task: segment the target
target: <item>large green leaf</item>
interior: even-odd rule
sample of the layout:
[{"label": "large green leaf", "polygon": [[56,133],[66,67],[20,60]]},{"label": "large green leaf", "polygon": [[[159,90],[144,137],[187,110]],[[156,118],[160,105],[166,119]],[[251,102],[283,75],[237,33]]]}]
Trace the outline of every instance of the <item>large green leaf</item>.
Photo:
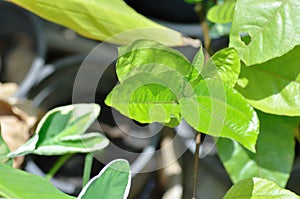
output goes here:
[{"label": "large green leaf", "polygon": [[34,175],[5,165],[0,163],[0,195],[6,198],[27,199],[41,198],[54,199],[73,199],[75,198],[63,193],[54,187],[50,182],[39,176]]},{"label": "large green leaf", "polygon": [[236,183],[244,179],[251,177],[259,177],[268,179],[273,181],[282,187],[285,187],[292,168],[294,157],[294,149],[295,145],[294,134],[295,129],[298,127],[299,119],[270,115],[260,112],[259,111],[260,127],[260,131],[256,146],[256,152],[255,154],[240,146],[237,142],[227,139],[219,139],[217,143],[218,153],[225,167],[233,182]]},{"label": "large green leaf", "polygon": [[217,81],[215,79],[211,80],[202,80],[195,88],[195,95],[190,97],[182,98],[180,101],[182,117],[194,128],[199,131],[217,137],[225,137],[233,139],[237,141],[250,150],[254,152],[259,129],[259,121],[255,111],[253,109],[240,94],[233,89],[222,87],[225,85],[218,85]]},{"label": "large green leaf", "polygon": [[297,47],[282,57],[276,58],[267,62],[249,67],[243,65],[241,69],[240,79],[246,80],[247,84],[243,85],[237,85],[236,89],[245,97],[252,106],[265,112],[281,115],[295,116],[300,115],[300,66],[298,62],[300,50],[300,46]]},{"label": "large green leaf", "polygon": [[82,134],[86,131],[99,115],[100,109],[99,105],[95,104],[75,104],[67,106],[55,108],[47,113],[38,124],[35,135],[26,143],[13,152],[8,155],[10,157],[25,155],[29,153],[44,155],[60,155],[68,153],[89,152],[99,150],[107,146],[109,140],[99,133],[94,133]]},{"label": "large green leaf", "polygon": [[131,183],[131,176],[129,163],[125,160],[121,159],[118,159],[111,162],[103,168],[99,174],[89,181],[87,185],[83,189],[79,195],[77,199],[88,199],[99,198],[99,197],[107,199],[126,199],[128,195]]},{"label": "large green leaf", "polygon": [[207,62],[201,74],[203,78],[205,78],[222,79],[223,81],[228,87],[233,88],[236,83],[237,82],[240,71],[240,60],[236,51],[234,48],[226,48],[219,51],[213,55],[211,59]]},{"label": "large green leaf", "polygon": [[119,81],[122,82],[127,78],[141,71],[146,72],[150,72],[153,74],[160,73],[164,70],[168,70],[171,68],[175,70],[179,73],[184,77],[188,77],[192,72],[193,68],[188,59],[183,55],[179,52],[154,41],[148,40],[139,40],[134,42],[128,46],[123,46],[119,48],[119,55],[118,60],[116,66],[116,70],[118,77]]},{"label": "large green leaf", "polygon": [[[63,0],[65,1],[57,0],[50,0],[52,1],[44,0],[9,0],[23,7],[46,19],[70,28],[82,35],[86,37],[98,40],[105,40],[111,38],[107,41],[122,44],[127,44],[139,38],[146,38],[156,40],[168,45],[183,45],[184,40],[180,33],[157,24],[144,17],[136,12],[131,8],[122,0]],[[126,34],[121,37],[113,37],[122,32],[130,30],[138,30],[133,32]]]},{"label": "large green leaf", "polygon": [[6,165],[12,166],[13,162],[12,163],[12,159],[10,159],[7,157],[6,156],[10,151],[9,147],[8,146],[1,135],[1,125],[0,128],[0,164],[3,163],[8,164]]},{"label": "large green leaf", "polygon": [[[271,59],[282,55],[293,49],[296,45],[300,44],[300,14],[299,10],[300,4],[300,0],[239,0],[236,4],[235,12],[230,35],[230,46],[236,48],[241,58],[247,65],[251,65],[264,62]],[[245,34],[250,36],[250,41],[244,43],[241,39],[241,35]]]},{"label": "large green leaf", "polygon": [[241,181],[233,186],[226,194],[223,199],[260,199],[265,198],[263,199],[269,198],[269,199],[273,198],[280,199],[299,199],[300,197],[288,190],[278,187],[274,182],[263,179],[257,178],[251,178],[253,179],[248,179]]},{"label": "large green leaf", "polygon": [[210,9],[207,14],[207,18],[211,21],[215,23],[219,23],[224,24],[222,23],[227,23],[231,22],[233,17],[236,0],[228,0],[223,3],[219,4],[216,5],[211,8]]},{"label": "large green leaf", "polygon": [[142,123],[149,123],[153,122],[168,123],[173,119],[180,120],[180,108],[177,100],[182,97],[182,89],[185,85],[185,81],[179,73],[173,70],[165,70],[160,73],[140,72],[126,79],[119,85],[115,87],[105,101],[106,104],[113,107],[125,115]]}]

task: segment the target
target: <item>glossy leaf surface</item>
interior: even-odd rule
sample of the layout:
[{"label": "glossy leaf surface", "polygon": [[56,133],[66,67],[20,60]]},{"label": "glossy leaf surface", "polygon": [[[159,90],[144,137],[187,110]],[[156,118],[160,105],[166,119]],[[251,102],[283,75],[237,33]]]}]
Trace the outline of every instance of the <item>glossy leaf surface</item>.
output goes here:
[{"label": "glossy leaf surface", "polygon": [[253,109],[240,94],[233,89],[226,88],[221,86],[216,86],[216,80],[207,80],[199,83],[197,87],[195,87],[195,92],[196,96],[194,96],[180,100],[180,104],[182,109],[182,116],[192,127],[201,132],[203,132],[216,137],[225,137],[234,139],[253,152],[255,151],[255,145],[258,135],[259,121],[255,111]]},{"label": "glossy leaf surface", "polygon": [[289,178],[293,163],[294,157],[294,146],[295,148],[294,131],[297,129],[300,119],[271,115],[259,112],[260,126],[260,131],[256,146],[256,152],[255,154],[249,151],[236,142],[228,139],[219,139],[217,143],[218,153],[225,167],[233,182],[236,183],[246,178],[255,177],[265,178],[273,181],[284,188]]},{"label": "glossy leaf surface", "polygon": [[240,73],[240,60],[237,53],[235,49],[231,48],[225,48],[215,53],[211,58],[206,64],[201,74],[203,78],[205,78],[222,79],[224,83],[227,87],[233,88],[237,81]]},{"label": "glossy leaf surface", "polygon": [[[122,0],[88,0],[90,1],[82,0],[50,0],[52,1],[44,0],[10,0],[13,2],[46,19],[72,29],[83,36],[93,39],[100,40],[105,40],[109,38],[110,42],[121,44],[127,44],[139,38],[144,38],[153,39],[162,42],[167,45],[183,45],[183,39],[180,33],[157,24],[137,13]],[[127,36],[111,38],[122,32],[132,30],[136,30],[138,29],[145,29],[148,31],[137,31],[125,35]]]},{"label": "glossy leaf surface", "polygon": [[86,186],[85,186],[77,198],[82,199],[86,199],[99,198],[99,197],[107,199],[126,199],[128,195],[131,183],[131,179],[130,168],[128,161],[122,159],[118,159],[111,162],[103,168],[99,174],[90,180]]},{"label": "glossy leaf surface", "polygon": [[300,66],[298,61],[300,50],[300,46],[297,47],[282,57],[276,58],[265,63],[249,66],[242,65],[240,78],[246,81],[246,85],[237,85],[236,88],[248,101],[252,106],[265,112],[274,114],[292,116],[300,116]]},{"label": "glossy leaf surface", "polygon": [[95,120],[98,116],[101,108],[96,104],[76,104],[67,106],[55,108],[47,113],[38,124],[35,135],[30,140],[15,151],[10,153],[9,157],[24,155],[31,153],[43,155],[60,155],[68,153],[89,152],[102,149],[108,145],[108,140],[102,135],[98,133],[93,133],[83,134]]},{"label": "glossy leaf surface", "polygon": [[273,182],[271,181],[259,178],[251,178],[253,179],[248,179],[241,181],[238,183],[232,186],[230,190],[228,191],[224,197],[224,199],[257,199],[263,198],[290,199],[299,199],[300,197],[288,190],[280,188],[280,187]]},{"label": "glossy leaf surface", "polygon": [[60,199],[74,199],[76,198],[63,193],[54,187],[50,182],[43,178],[39,176],[22,171],[8,166],[0,163],[0,195],[6,198],[15,198],[19,199],[26,198],[37,198]]},{"label": "glossy leaf surface", "polygon": [[[299,9],[300,5],[300,1],[296,0],[276,0],[272,1],[266,0],[237,0],[230,36],[230,46],[234,47],[238,52],[242,61],[244,61],[246,65],[251,65],[264,62],[276,57],[278,57],[293,49],[295,46],[300,44],[300,26],[299,22],[300,18],[300,14]],[[248,34],[249,41],[245,42],[241,40],[241,36],[244,36]]]}]

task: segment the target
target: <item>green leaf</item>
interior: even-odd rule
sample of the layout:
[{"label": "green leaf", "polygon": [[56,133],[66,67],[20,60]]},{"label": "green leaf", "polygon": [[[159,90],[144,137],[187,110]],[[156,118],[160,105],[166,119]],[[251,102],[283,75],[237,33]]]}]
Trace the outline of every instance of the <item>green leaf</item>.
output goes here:
[{"label": "green leaf", "polygon": [[226,85],[231,88],[233,88],[236,83],[237,82],[240,71],[240,61],[237,53],[235,49],[233,48],[226,48],[219,51],[213,55],[211,59],[207,62],[201,74],[204,78],[221,78]]},{"label": "green leaf", "polygon": [[247,84],[243,85],[237,85],[236,88],[248,101],[252,106],[265,112],[279,115],[298,116],[300,115],[300,99],[299,95],[300,91],[300,70],[299,63],[294,60],[299,60],[300,46],[297,46],[296,48],[280,58],[276,58],[267,62],[249,67],[242,65],[240,79],[246,80]]},{"label": "green leaf", "polygon": [[258,114],[260,121],[260,131],[256,146],[256,154],[253,153],[244,148],[234,141],[226,139],[219,139],[217,143],[218,153],[225,167],[233,182],[236,183],[244,179],[251,177],[259,177],[268,179],[273,181],[284,188],[289,178],[293,163],[295,142],[294,137],[294,131],[297,127],[300,119],[276,116],[258,112]]},{"label": "green leaf", "polygon": [[201,46],[194,58],[192,63],[193,67],[197,69],[199,73],[200,74],[203,68],[205,59],[204,56],[203,50],[202,46]]},{"label": "green leaf", "polygon": [[90,180],[86,186],[82,190],[77,199],[86,199],[99,198],[99,197],[107,199],[122,199],[120,198],[126,199],[128,195],[130,187],[131,181],[130,167],[128,162],[122,159],[118,159],[111,162],[103,168],[99,174]]},{"label": "green leaf", "polygon": [[2,164],[3,163],[8,165],[11,166],[13,165],[13,163],[12,159],[7,158],[6,156],[10,151],[9,147],[8,146],[1,135],[1,125],[0,127],[0,164]]},{"label": "green leaf", "polygon": [[7,155],[10,157],[25,155],[31,153],[43,155],[61,155],[66,153],[89,152],[101,149],[108,145],[108,140],[103,136],[97,133],[82,134],[86,131],[99,115],[100,109],[99,105],[95,104],[76,104],[74,105],[65,106],[53,109],[46,114],[38,124],[35,135],[30,140],[15,151]]},{"label": "green leaf", "polygon": [[[299,10],[300,4],[300,0],[276,0],[272,1],[266,0],[239,0],[236,4],[235,12],[230,35],[230,46],[234,47],[238,52],[242,61],[244,61],[246,65],[251,65],[264,62],[276,57],[278,57],[293,49],[295,46],[300,44],[300,23],[299,25],[300,14]],[[241,40],[241,35],[249,35],[250,41],[246,43]]]},{"label": "green leaf", "polygon": [[138,40],[127,46],[119,47],[119,55],[118,60],[116,66],[116,70],[119,81],[122,82],[127,78],[141,71],[146,72],[150,72],[153,74],[160,73],[164,70],[168,70],[171,68],[183,75],[181,76],[187,77],[191,72],[193,68],[188,59],[183,55],[179,52],[154,41],[148,40]]},{"label": "green leaf", "polygon": [[124,82],[116,86],[111,92],[105,101],[108,106],[112,106],[123,114],[142,123],[149,123],[153,122],[168,123],[173,119],[180,120],[180,108],[178,102],[178,98],[182,97],[182,89],[185,85],[185,81],[179,73],[173,70],[166,70],[159,73],[152,73],[140,72],[124,80]]},{"label": "green leaf", "polygon": [[15,198],[19,199],[24,198],[37,198],[60,199],[70,199],[75,198],[63,193],[54,187],[50,182],[39,176],[34,175],[8,166],[0,163],[0,195],[6,198]]},{"label": "green leaf", "polygon": [[253,109],[239,93],[232,89],[225,87],[222,83],[218,83],[215,79],[211,80],[203,80],[194,88],[195,95],[180,99],[181,111],[182,116],[187,122],[190,125],[198,131],[217,137],[224,137],[234,139],[251,151],[255,152],[255,145],[259,130],[259,121],[255,111]]},{"label": "green leaf", "polygon": [[[44,0],[11,0],[11,2],[15,3],[44,18],[72,29],[83,36],[93,39],[100,40],[107,40],[110,42],[121,44],[127,44],[139,38],[146,38],[156,40],[167,45],[183,45],[185,42],[182,36],[179,32],[169,29],[157,24],[137,13],[122,0],[92,0],[88,1],[84,0],[50,0],[52,1]],[[125,31],[130,31],[120,37],[116,36],[116,35]]]},{"label": "green leaf", "polygon": [[299,199],[300,197],[295,194],[289,190],[283,189],[278,186],[273,182],[268,180],[257,178],[251,178],[253,179],[248,179],[241,181],[238,183],[232,186],[230,190],[228,191],[224,197],[224,199],[255,199],[266,198],[287,199]]},{"label": "green leaf", "polygon": [[218,4],[209,9],[208,14],[207,12],[207,17],[211,22],[218,23],[222,24],[231,22],[233,18],[234,10],[236,2],[236,0],[228,0],[221,4]]}]

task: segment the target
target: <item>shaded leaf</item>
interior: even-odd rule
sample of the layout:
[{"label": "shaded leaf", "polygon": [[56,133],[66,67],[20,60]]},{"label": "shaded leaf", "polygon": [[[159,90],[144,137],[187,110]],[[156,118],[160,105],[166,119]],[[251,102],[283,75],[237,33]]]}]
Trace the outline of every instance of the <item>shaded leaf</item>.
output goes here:
[{"label": "shaded leaf", "polygon": [[259,129],[259,121],[255,111],[253,109],[239,93],[232,89],[227,88],[222,85],[218,85],[215,80],[206,80],[200,82],[195,88],[195,96],[187,97],[180,100],[181,109],[182,116],[187,122],[190,125],[198,131],[217,137],[225,137],[233,139],[237,141],[251,151],[255,152],[255,146]]},{"label": "shaded leaf", "polygon": [[259,178],[251,178],[253,179],[248,179],[241,181],[238,183],[232,186],[230,190],[228,191],[224,197],[224,199],[255,199],[263,198],[290,199],[299,199],[300,197],[288,190],[284,189],[281,188],[271,181]]},{"label": "shaded leaf", "polygon": [[[238,52],[242,61],[244,61],[246,65],[251,65],[264,62],[276,57],[278,57],[293,49],[295,46],[300,44],[300,23],[299,25],[300,14],[299,10],[300,4],[299,0],[277,0],[273,1],[265,0],[239,0],[236,4],[235,12],[230,35],[230,46],[234,47]],[[250,40],[246,43],[241,39],[241,35],[247,35]]]},{"label": "shaded leaf", "polygon": [[[72,29],[84,36],[92,39],[101,40],[105,40],[109,38],[110,42],[121,44],[127,44],[139,38],[144,38],[153,39],[169,45],[183,45],[184,40],[179,32],[166,28],[149,20],[136,12],[122,0],[94,0],[90,1],[80,0],[66,0],[62,2],[61,0],[30,0],[32,1],[24,0],[10,0],[13,2],[46,19]],[[137,29],[147,29],[147,31],[140,30],[129,33],[120,37],[113,37],[122,32]]]},{"label": "shaded leaf", "polygon": [[298,61],[297,63],[300,51],[300,46],[297,46],[296,48],[280,58],[276,58],[267,62],[249,67],[242,65],[240,78],[246,80],[248,84],[242,85],[237,85],[236,88],[248,101],[254,107],[268,113],[281,115],[296,116],[300,116],[300,69]]},{"label": "shaded leaf", "polygon": [[70,199],[75,198],[63,193],[54,187],[50,182],[39,176],[34,175],[8,166],[0,163],[0,195],[6,198],[38,198],[61,199]]},{"label": "shaded leaf", "polygon": [[99,174],[90,180],[86,186],[82,190],[78,197],[80,199],[84,199],[99,198],[99,196],[106,199],[122,199],[120,198],[126,199],[128,195],[130,187],[131,181],[130,167],[128,161],[122,159],[118,159],[111,162],[103,168]]},{"label": "shaded leaf", "polygon": [[283,117],[265,114],[266,113],[259,112],[260,126],[260,131],[256,146],[256,154],[253,153],[244,148],[234,141],[226,139],[219,139],[217,143],[218,153],[225,167],[233,182],[236,183],[246,178],[255,177],[265,178],[273,181],[284,188],[289,178],[293,163],[294,157],[294,150],[295,144],[293,132],[296,129],[300,120],[295,118]]},{"label": "shaded leaf", "polygon": [[234,10],[236,2],[236,0],[228,0],[223,3],[219,4],[218,4],[209,9],[208,14],[207,12],[207,17],[211,22],[218,23],[222,24],[231,22],[233,18]]},{"label": "shaded leaf", "polygon": [[[90,134],[82,134],[86,131],[99,115],[100,109],[99,105],[95,104],[76,104],[55,108],[47,113],[38,124],[35,135],[30,140],[15,151],[12,152],[7,156],[12,157],[23,155],[30,153],[36,153],[42,155],[59,155],[72,152],[85,152],[88,150],[94,150],[96,146],[100,146],[99,150],[107,145],[107,139],[100,135]],[[96,140],[100,142],[99,145],[96,144]]]}]

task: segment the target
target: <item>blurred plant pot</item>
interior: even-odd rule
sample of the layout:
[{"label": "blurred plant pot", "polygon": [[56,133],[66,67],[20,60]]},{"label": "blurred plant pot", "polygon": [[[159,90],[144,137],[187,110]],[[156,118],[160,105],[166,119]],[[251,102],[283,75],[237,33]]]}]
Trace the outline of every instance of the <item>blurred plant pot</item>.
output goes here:
[{"label": "blurred plant pot", "polygon": [[[62,59],[52,64],[45,66],[35,81],[37,83],[26,94],[27,98],[32,100],[35,106],[48,110],[55,107],[73,103],[71,102],[82,103],[91,103],[87,97],[93,95],[94,102],[99,103],[102,109],[99,119],[101,128],[97,124],[93,125],[90,130],[95,131],[108,131],[111,129],[117,130],[119,134],[124,129],[115,127],[116,123],[114,119],[118,118],[118,125],[127,128],[127,132],[117,136],[112,133],[107,135],[111,141],[108,147],[98,154],[94,154],[99,161],[94,162],[93,176],[97,174],[104,165],[101,163],[106,163],[115,158],[124,158],[130,161],[133,172],[133,186],[131,190],[130,197],[135,198],[141,191],[152,175],[151,173],[137,174],[145,170],[148,171],[155,167],[156,161],[152,157],[155,151],[158,140],[158,135],[153,136],[151,131],[157,129],[157,127],[150,125],[146,127],[139,127],[128,119],[116,112],[112,115],[111,109],[105,106],[103,102],[107,94],[117,82],[114,66],[107,67],[105,59],[109,59],[107,56],[114,56],[116,53],[116,48],[107,47],[104,52],[108,54],[105,58],[98,55],[95,63],[89,62],[81,72],[82,76],[77,74],[85,57],[84,55],[77,55]],[[84,156],[79,154],[74,156],[70,161],[66,163],[54,179],[54,184],[64,191],[71,194],[77,194],[81,187],[80,179],[81,180]],[[29,169],[32,173],[43,174],[49,170],[51,165],[53,165],[57,157],[32,156],[29,161]],[[97,90],[93,92],[91,85],[98,70],[105,70],[98,83]],[[143,134],[145,138],[132,137],[133,133],[136,135],[138,133]],[[75,79],[80,87],[73,88]],[[78,94],[74,99],[73,90],[76,89]],[[64,183],[61,179],[67,179]],[[132,134],[127,135],[128,132]]]},{"label": "blurred plant pot", "polygon": [[0,23],[1,27],[0,34],[0,81],[9,82],[16,82],[20,84],[21,88],[25,87],[30,84],[30,76],[40,69],[44,64],[44,60],[46,52],[46,41],[41,22],[39,18],[18,6],[6,1],[0,1]]}]

